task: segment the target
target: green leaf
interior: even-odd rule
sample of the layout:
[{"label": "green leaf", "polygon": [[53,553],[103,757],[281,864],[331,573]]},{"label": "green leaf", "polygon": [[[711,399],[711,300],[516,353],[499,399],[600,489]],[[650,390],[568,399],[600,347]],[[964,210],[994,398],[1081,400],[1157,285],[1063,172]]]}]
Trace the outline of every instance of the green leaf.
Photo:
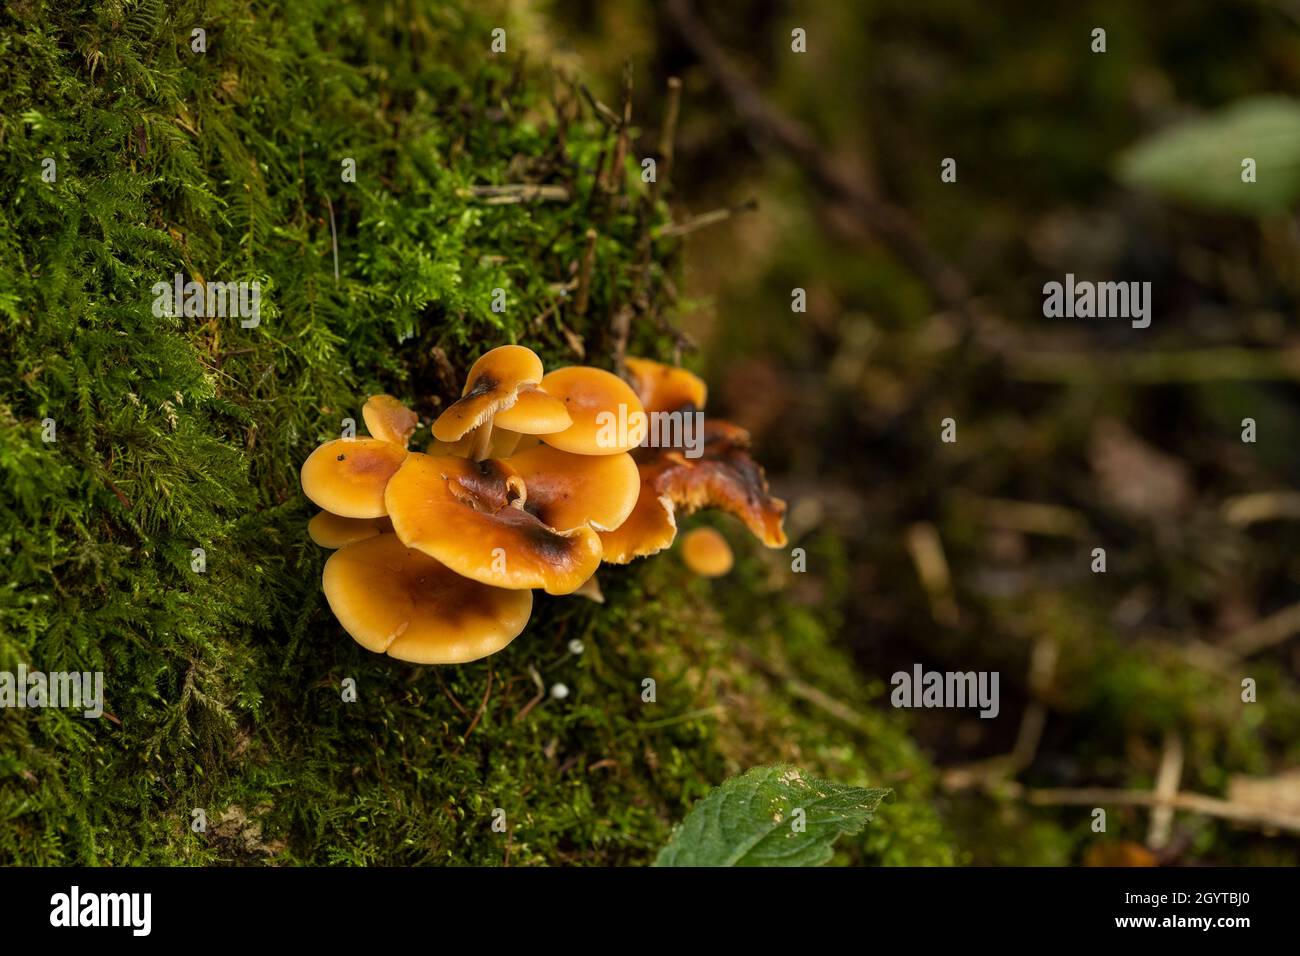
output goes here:
[{"label": "green leaf", "polygon": [[[1300,196],[1300,102],[1283,96],[1264,96],[1242,100],[1214,114],[1164,130],[1130,148],[1118,159],[1118,173],[1122,181],[1193,205],[1249,214],[1265,214],[1286,211]],[[1256,182],[1242,182],[1243,159],[1254,159]]]},{"label": "green leaf", "polygon": [[[889,790],[859,788],[816,779],[789,765],[756,768],[724,782],[696,803],[655,861],[655,866],[820,866],[832,857],[832,845],[840,834],[857,832],[863,828]],[[801,808],[803,828],[795,826]]]}]

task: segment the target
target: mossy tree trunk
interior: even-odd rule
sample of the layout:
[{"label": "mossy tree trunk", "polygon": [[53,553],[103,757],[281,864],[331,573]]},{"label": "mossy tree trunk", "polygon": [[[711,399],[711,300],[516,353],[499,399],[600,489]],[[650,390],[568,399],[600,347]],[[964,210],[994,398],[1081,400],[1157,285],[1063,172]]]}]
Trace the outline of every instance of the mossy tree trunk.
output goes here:
[{"label": "mossy tree trunk", "polygon": [[[318,592],[323,556],[303,531],[312,509],[297,487],[300,462],[376,391],[410,400],[427,423],[479,351],[512,340],[530,345],[552,366],[582,360],[608,365],[628,320],[633,350],[664,355],[674,344],[665,322],[675,245],[650,239],[668,209],[651,198],[627,141],[556,76],[526,66],[527,32],[458,4],[291,3],[283,7],[222,3],[11,4],[1,16],[0,142],[7,174],[0,181],[0,667],[105,672],[105,716],[95,721],[61,709],[6,711],[0,721],[0,861],[30,863],[616,863],[649,861],[692,800],[745,765],[787,759],[847,781],[902,786],[870,836],[846,849],[856,859],[944,861],[951,856],[926,800],[932,774],[891,720],[867,716],[856,726],[815,710],[750,662],[753,653],[783,658],[853,704],[868,699],[828,642],[829,622],[772,587],[786,560],[745,556],[726,593],[683,575],[672,556],[608,574],[604,607],[575,599],[540,599],[531,628],[502,654],[463,668],[417,668],[365,653],[338,628]],[[260,283],[260,322],[154,314],[154,285],[184,279]],[[487,197],[474,187],[515,184],[553,186],[540,197]],[[596,232],[584,310],[576,302],[590,229]],[[507,28],[507,52],[491,52],[494,27]],[[341,700],[343,678],[356,681],[356,703]],[[656,702],[642,701],[644,678],[657,680]],[[492,831],[494,809],[506,810],[507,832]],[[572,691],[563,701],[543,693],[557,681]]]}]

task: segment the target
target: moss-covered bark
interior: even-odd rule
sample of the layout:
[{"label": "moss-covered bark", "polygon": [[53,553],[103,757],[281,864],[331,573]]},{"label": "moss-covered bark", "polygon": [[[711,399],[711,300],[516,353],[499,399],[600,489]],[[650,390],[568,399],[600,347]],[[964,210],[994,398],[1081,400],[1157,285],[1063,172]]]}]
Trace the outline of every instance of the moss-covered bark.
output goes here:
[{"label": "moss-covered bark", "polygon": [[[843,859],[944,862],[952,857],[928,803],[932,774],[891,719],[870,715],[867,695],[829,643],[834,623],[785,597],[786,566],[744,544],[739,575],[719,586],[688,579],[672,556],[604,575],[607,604],[540,597],[531,628],[502,654],[465,668],[415,668],[363,651],[338,628],[318,592],[323,553],[308,541],[297,469],[376,390],[409,398],[427,421],[480,350],[512,340],[529,344],[550,364],[608,360],[618,310],[632,310],[632,348],[661,355],[674,247],[647,238],[667,210],[649,199],[632,156],[615,176],[616,135],[552,75],[525,67],[526,32],[457,4],[300,2],[276,5],[209,3],[10,4],[0,16],[0,152],[0,467],[0,669],[104,670],[107,714],[97,722],[60,709],[0,712],[0,861],[30,863],[636,863],[648,861],[692,801],[729,773],[784,758],[846,782],[896,786],[899,795]],[[243,329],[236,319],[154,317],[152,286],[175,275],[262,283],[261,325]],[[847,721],[810,706],[753,664],[754,653],[806,674],[866,715]],[[471,186],[525,182],[562,186],[568,198],[493,205],[474,195]],[[588,308],[578,315],[571,292],[590,228],[598,231]],[[538,682],[567,684],[568,699],[540,698]],[[509,28],[506,54],[491,55],[491,28]],[[356,679],[358,701],[341,701],[343,678]],[[206,53],[192,52],[191,29],[206,30]],[[656,703],[642,702],[643,678],[657,680]],[[507,834],[490,829],[496,807],[507,811]],[[192,550],[206,549],[206,572],[191,570]],[[207,812],[207,832],[190,830],[195,808]],[[507,290],[504,313],[490,309],[496,288]],[[356,183],[341,179],[346,158],[356,160]],[[43,441],[42,420],[54,419],[56,441]]]}]

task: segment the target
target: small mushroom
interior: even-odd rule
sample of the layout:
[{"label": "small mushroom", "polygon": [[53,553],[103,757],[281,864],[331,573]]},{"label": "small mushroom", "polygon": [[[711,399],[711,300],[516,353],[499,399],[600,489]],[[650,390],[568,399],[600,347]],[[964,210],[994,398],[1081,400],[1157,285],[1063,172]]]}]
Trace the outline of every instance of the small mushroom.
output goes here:
[{"label": "small mushroom", "polygon": [[411,453],[388,485],[385,499],[396,534],[406,546],[423,551],[465,577],[504,589],[541,588],[552,594],[571,593],[593,574],[601,561],[601,544],[596,532],[586,524],[560,533],[526,510],[526,483],[505,463],[494,460],[474,462],[461,458]]},{"label": "small mushroom", "polygon": [[700,527],[687,532],[683,537],[681,544],[683,561],[689,569],[698,575],[711,578],[724,576],[732,569],[734,561],[731,549],[725,538],[715,529],[708,527]]},{"label": "small mushroom", "polygon": [[640,479],[636,464],[629,454],[599,456],[577,455],[543,444],[514,455],[505,462],[523,481],[526,488],[525,509],[550,527],[560,531],[569,531],[589,524],[597,530],[606,531],[618,528],[632,512],[639,495]]},{"label": "small mushroom", "polygon": [[330,440],[313,451],[301,468],[301,482],[304,494],[325,511],[347,518],[377,518],[385,515],[384,492],[389,479],[395,474],[408,454],[404,446],[375,438],[356,438]]},{"label": "small mushroom", "polygon": [[706,383],[696,375],[682,368],[668,365],[644,358],[626,357],[625,364],[630,382],[642,402],[647,413],[676,411],[684,409],[704,410],[708,392]]},{"label": "small mushroom", "polygon": [[329,549],[338,549],[385,532],[392,533],[391,522],[386,517],[361,519],[344,517],[327,511],[322,511],[311,519],[308,524],[309,537],[319,546]]},{"label": "small mushroom", "polygon": [[528,385],[535,385],[543,379],[542,362],[532,350],[514,344],[494,348],[479,358],[470,369],[461,397],[444,411],[433,425],[433,436],[438,442],[453,443],[474,432],[472,455],[477,461],[487,457],[495,415],[516,403],[520,389]]},{"label": "small mushroom", "polygon": [[541,435],[543,443],[567,452],[585,455],[612,455],[628,451],[640,445],[647,433],[647,422],[642,402],[628,384],[610,372],[586,366],[570,366],[548,373],[541,381],[541,388],[563,403],[573,423],[561,432]]},{"label": "small mushroom", "polygon": [[519,391],[514,405],[497,413],[494,419],[489,457],[508,458],[515,450],[523,436],[538,436],[556,433],[572,426],[572,420],[564,404],[537,386],[524,386]]},{"label": "small mushroom", "polygon": [[367,429],[372,437],[406,447],[419,422],[418,416],[397,399],[390,395],[383,394],[370,397],[362,408],[362,415]]},{"label": "small mushroom", "polygon": [[468,663],[501,650],[523,630],[531,614],[533,598],[530,591],[495,588],[461,576],[429,556],[403,545],[395,534],[381,534],[344,547],[329,558],[323,572],[323,590],[331,609],[344,629],[364,648],[402,660],[422,664]]}]

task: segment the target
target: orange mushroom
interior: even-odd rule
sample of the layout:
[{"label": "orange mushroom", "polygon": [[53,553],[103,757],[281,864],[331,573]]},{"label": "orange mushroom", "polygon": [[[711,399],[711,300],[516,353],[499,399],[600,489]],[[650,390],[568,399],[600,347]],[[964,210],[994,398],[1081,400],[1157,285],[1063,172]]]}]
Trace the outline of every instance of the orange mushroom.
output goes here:
[{"label": "orange mushroom", "polygon": [[435,422],[432,429],[434,438],[441,442],[453,443],[474,432],[473,456],[476,460],[486,457],[495,415],[516,403],[520,389],[528,385],[536,385],[543,378],[543,366],[535,353],[523,346],[508,345],[493,349],[479,358],[470,369],[461,398],[449,406]]},{"label": "orange mushroom", "polygon": [[523,480],[526,490],[525,509],[551,528],[564,532],[590,524],[599,531],[617,529],[631,513],[638,499],[640,480],[636,464],[629,454],[599,456],[577,455],[543,444],[512,456],[504,462]]},{"label": "orange mushroom", "polygon": [[394,443],[406,448],[410,438],[418,425],[418,416],[397,399],[390,395],[383,394],[370,397],[362,408],[363,419],[370,434],[374,438]]},{"label": "orange mushroom", "polygon": [[734,560],[732,551],[725,538],[715,529],[707,527],[702,527],[691,530],[684,535],[681,543],[682,557],[688,568],[698,575],[711,578],[725,575],[732,569]]},{"label": "orange mushroom", "polygon": [[548,373],[541,381],[541,388],[563,403],[573,422],[563,431],[541,435],[543,442],[560,450],[583,455],[612,455],[629,451],[641,444],[647,432],[647,420],[642,402],[628,384],[610,372],[586,366],[570,366]]},{"label": "orange mushroom", "polygon": [[349,518],[377,518],[385,515],[384,490],[389,480],[397,471],[408,454],[404,446],[375,438],[334,439],[321,445],[308,458],[301,469],[301,482],[304,493],[321,508],[338,516]]},{"label": "orange mushroom", "polygon": [[405,661],[423,664],[461,663],[476,660],[502,649],[524,629],[532,610],[531,591],[495,588],[461,576],[429,556],[403,545],[395,534],[382,534],[344,547],[329,558],[323,571],[323,588],[329,606],[342,626],[362,647]]},{"label": "orange mushroom", "polygon": [[627,564],[636,558],[654,554],[670,546],[675,539],[677,528],[672,500],[658,491],[655,486],[662,469],[657,464],[638,464],[641,482],[637,501],[631,513],[619,527],[611,531],[600,531],[604,563]]},{"label": "orange mushroom", "polygon": [[521,388],[513,405],[497,413],[494,419],[493,431],[489,452],[490,457],[508,457],[514,452],[523,436],[539,436],[563,431],[572,425],[572,420],[564,404],[537,386],[528,385]]},{"label": "orange mushroom", "polygon": [[525,510],[526,484],[507,464],[494,460],[475,462],[460,458],[411,453],[389,483],[384,497],[396,533],[404,544],[422,551],[464,576],[486,584],[512,589],[541,588],[554,595],[572,592],[593,574],[600,562],[601,546],[596,532],[586,525],[559,533]]},{"label": "orange mushroom", "polygon": [[641,400],[647,413],[677,411],[688,407],[694,410],[704,410],[708,392],[706,383],[696,375],[682,368],[668,365],[644,358],[626,357],[625,364],[632,386]]},{"label": "orange mushroom", "polygon": [[386,517],[362,519],[344,517],[327,511],[321,511],[308,522],[308,532],[313,542],[322,547],[330,549],[337,549],[379,534],[392,531],[391,523]]}]

